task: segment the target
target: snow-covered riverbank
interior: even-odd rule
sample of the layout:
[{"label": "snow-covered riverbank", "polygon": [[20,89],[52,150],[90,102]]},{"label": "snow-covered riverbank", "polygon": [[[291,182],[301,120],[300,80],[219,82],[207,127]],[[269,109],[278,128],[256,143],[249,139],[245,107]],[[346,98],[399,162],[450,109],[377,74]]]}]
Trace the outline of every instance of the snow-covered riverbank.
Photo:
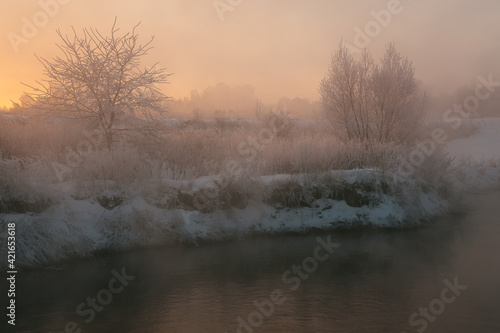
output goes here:
[{"label": "snow-covered riverbank", "polygon": [[[21,267],[41,266],[73,257],[84,257],[101,250],[120,250],[182,242],[195,243],[202,240],[219,240],[237,237],[249,233],[302,232],[312,228],[326,229],[352,226],[404,227],[438,215],[449,208],[449,204],[434,191],[422,193],[416,184],[413,189],[406,184],[390,185],[384,176],[373,170],[353,170],[349,171],[337,171],[323,175],[321,179],[311,180],[304,176],[281,175],[260,177],[246,184],[248,191],[237,193],[231,188],[226,193],[232,193],[231,204],[226,205],[221,198],[219,208],[200,212],[187,204],[202,184],[203,178],[188,187],[190,183],[165,181],[159,183],[159,187],[164,189],[163,196],[138,196],[119,205],[105,208],[97,201],[75,199],[68,190],[67,195],[61,203],[40,213],[2,215],[2,228],[9,222],[15,222],[17,227],[17,264]],[[168,203],[177,200],[182,196],[185,202],[171,207]],[[175,198],[167,196],[175,193]]]},{"label": "snow-covered riverbank", "polygon": [[[454,169],[444,183],[435,184],[413,177],[402,178],[390,173],[374,169],[340,170],[308,174],[285,174],[236,178],[227,183],[219,182],[213,177],[202,177],[190,180],[151,179],[148,184],[143,183],[132,186],[127,195],[111,190],[116,186],[110,181],[97,185],[110,191],[101,191],[99,196],[90,197],[82,194],[87,184],[69,181],[52,185],[48,189],[59,195],[57,203],[37,213],[0,214],[0,235],[2,251],[6,248],[7,223],[16,223],[16,263],[18,267],[43,267],[70,258],[91,256],[100,251],[114,251],[169,244],[230,239],[253,233],[303,232],[307,230],[362,227],[402,228],[415,226],[450,211],[456,197],[452,190],[465,191],[495,187],[500,183],[500,153],[498,149],[500,141],[500,119],[478,120],[480,128],[472,137],[450,141],[446,147],[455,158]],[[463,162],[470,151],[474,158]],[[215,183],[216,189],[212,198],[213,187]]]}]

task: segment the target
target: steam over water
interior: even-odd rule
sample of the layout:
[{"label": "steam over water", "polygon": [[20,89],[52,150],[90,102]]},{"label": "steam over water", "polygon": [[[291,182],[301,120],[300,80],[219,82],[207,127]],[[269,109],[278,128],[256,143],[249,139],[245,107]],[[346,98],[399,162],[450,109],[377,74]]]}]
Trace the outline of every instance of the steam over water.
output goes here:
[{"label": "steam over water", "polygon": [[[156,249],[122,254],[106,255],[87,260],[67,263],[59,270],[25,271],[17,275],[17,324],[13,332],[63,332],[67,322],[73,322],[84,332],[233,332],[284,332],[414,332],[419,329],[426,332],[500,332],[500,293],[498,286],[500,279],[500,222],[498,218],[499,192],[471,196],[468,201],[471,209],[468,213],[444,218],[424,228],[398,231],[371,230],[331,231],[330,241],[341,245],[330,254],[323,248],[318,252],[326,261],[313,260],[319,237],[326,242],[328,233],[314,233],[302,235],[268,236],[224,243]],[[99,292],[109,289],[111,279],[122,272],[133,277],[118,293]],[[85,323],[92,315],[86,299],[99,296],[108,303],[96,312],[89,324]],[[307,268],[308,273],[302,268],[299,274],[293,273],[293,265]],[[82,302],[86,315],[77,314],[76,309]],[[275,292],[278,288],[283,293],[280,298]],[[280,301],[270,306],[273,297]],[[461,286],[452,290],[453,283]],[[120,284],[115,281],[115,292]]]}]

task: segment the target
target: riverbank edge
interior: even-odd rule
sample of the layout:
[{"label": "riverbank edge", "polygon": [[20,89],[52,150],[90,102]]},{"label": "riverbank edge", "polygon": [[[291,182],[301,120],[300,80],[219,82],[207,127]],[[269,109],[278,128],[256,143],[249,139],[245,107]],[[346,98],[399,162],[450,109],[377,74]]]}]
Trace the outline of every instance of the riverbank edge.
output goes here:
[{"label": "riverbank edge", "polygon": [[[200,209],[194,209],[186,202],[178,202],[179,193],[187,201],[205,189],[210,180],[202,179],[190,184],[168,181],[157,182],[159,191],[148,196],[140,195],[120,201],[119,205],[105,207],[110,201],[78,198],[67,186],[62,201],[40,213],[0,214],[0,236],[3,254],[6,249],[7,225],[14,222],[16,226],[16,265],[20,268],[41,268],[71,259],[90,257],[104,251],[120,251],[182,243],[196,244],[201,241],[221,241],[257,234],[303,233],[309,230],[325,230],[363,228],[386,228],[393,229],[417,227],[428,221],[453,210],[455,198],[452,190],[442,183],[429,187],[429,182],[400,178],[370,169],[355,170],[336,171],[313,177],[309,175],[284,175],[262,176],[257,179],[237,181],[219,191],[219,195]],[[175,196],[177,205],[171,205],[173,192]],[[0,263],[2,270],[7,262],[4,258]]]}]

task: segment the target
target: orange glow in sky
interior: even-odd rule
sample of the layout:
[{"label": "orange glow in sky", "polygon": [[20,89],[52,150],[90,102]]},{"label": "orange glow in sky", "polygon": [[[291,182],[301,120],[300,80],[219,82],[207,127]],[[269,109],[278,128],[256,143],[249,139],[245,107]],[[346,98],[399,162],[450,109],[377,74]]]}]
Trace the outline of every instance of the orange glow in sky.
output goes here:
[{"label": "orange glow in sky", "polygon": [[34,54],[48,58],[58,54],[56,28],[71,35],[71,25],[80,30],[85,27],[94,27],[103,33],[108,32],[116,15],[120,29],[127,31],[140,21],[139,33],[146,42],[150,36],[155,35],[154,47],[143,65],[158,63],[174,75],[169,78],[170,84],[164,86],[164,93],[175,98],[187,97],[194,90],[201,90],[221,82],[231,85],[250,85],[254,87],[256,95],[265,102],[272,103],[284,96],[318,100],[318,86],[328,67],[330,56],[342,39],[353,46],[365,44],[378,59],[388,41],[394,41],[399,51],[413,60],[418,78],[433,91],[447,92],[474,81],[479,76],[499,71],[498,61],[500,53],[500,2],[496,0],[467,1],[463,0],[417,1],[378,0],[370,1],[317,0],[313,1],[289,0],[243,0],[237,5],[230,5],[228,1],[186,0],[101,1],[95,0],[42,0],[38,1],[11,1],[3,3],[0,32],[0,106],[11,106],[10,99],[17,100],[26,88],[20,82],[31,84],[43,78],[42,69]]}]

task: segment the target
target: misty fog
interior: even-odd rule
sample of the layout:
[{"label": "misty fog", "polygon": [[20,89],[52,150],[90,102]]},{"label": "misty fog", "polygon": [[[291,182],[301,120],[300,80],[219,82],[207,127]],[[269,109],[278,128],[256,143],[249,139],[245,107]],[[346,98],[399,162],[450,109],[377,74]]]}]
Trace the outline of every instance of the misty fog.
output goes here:
[{"label": "misty fog", "polygon": [[296,0],[118,1],[43,0],[5,3],[1,14],[0,73],[0,269],[5,272],[1,332],[340,332],[500,332],[498,283],[500,158],[500,2],[492,0],[448,0],[300,1]]}]

